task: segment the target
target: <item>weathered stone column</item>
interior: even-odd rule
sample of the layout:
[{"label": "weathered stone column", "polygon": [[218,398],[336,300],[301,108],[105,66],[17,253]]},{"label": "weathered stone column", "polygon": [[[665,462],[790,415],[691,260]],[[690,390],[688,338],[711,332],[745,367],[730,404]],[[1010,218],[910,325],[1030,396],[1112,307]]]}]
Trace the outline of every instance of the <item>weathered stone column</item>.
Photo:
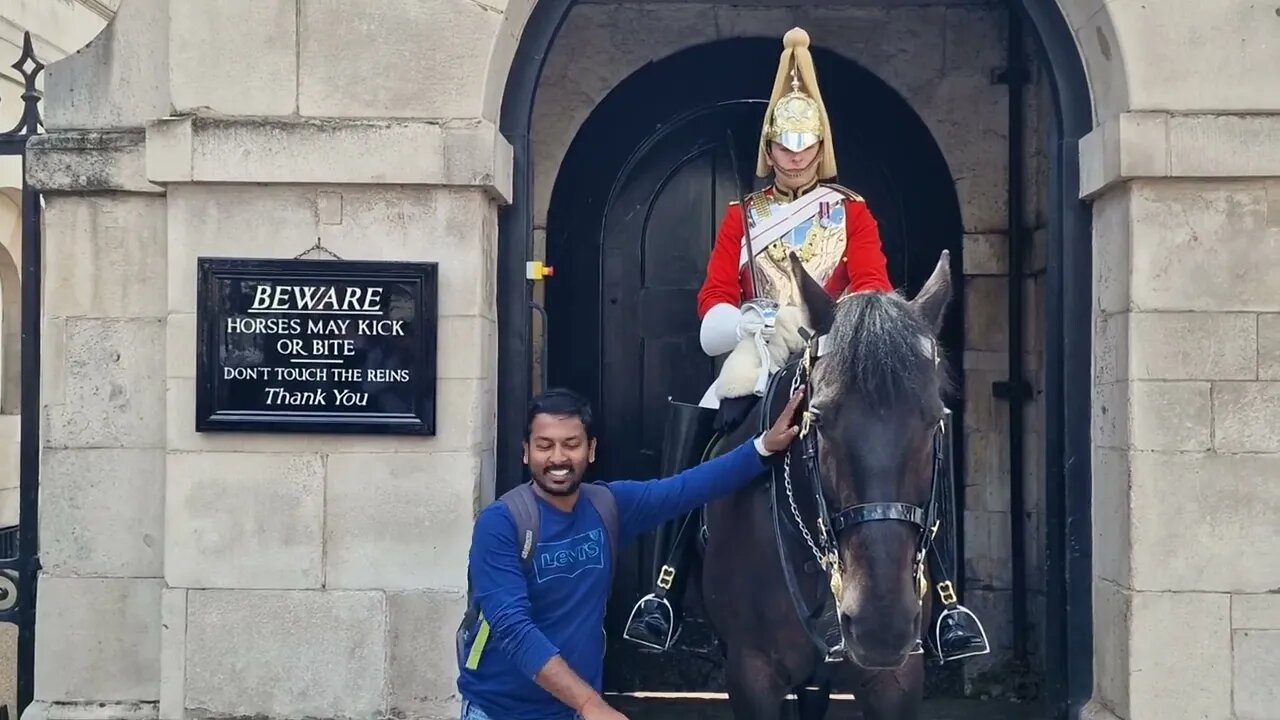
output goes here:
[{"label": "weathered stone column", "polygon": [[1150,718],[1272,718],[1280,696],[1274,679],[1280,659],[1280,500],[1280,332],[1280,117],[1127,113],[1095,130],[1081,147],[1085,194],[1096,198],[1095,253],[1096,274],[1094,519],[1095,603],[1095,717]]},{"label": "weathered stone column", "polygon": [[[460,617],[471,523],[481,489],[492,485],[496,355],[496,207],[510,198],[510,148],[482,112],[485,62],[501,15],[481,4],[451,1],[374,3],[300,0],[218,3],[127,0],[112,26],[80,55],[50,69],[48,131],[34,155],[40,184],[47,192],[48,283],[45,338],[44,576],[40,585],[37,712],[50,718],[379,717],[457,717],[451,632]],[[317,245],[346,260],[438,261],[440,309],[436,436],[427,438],[195,432],[197,257],[293,258]]]}]

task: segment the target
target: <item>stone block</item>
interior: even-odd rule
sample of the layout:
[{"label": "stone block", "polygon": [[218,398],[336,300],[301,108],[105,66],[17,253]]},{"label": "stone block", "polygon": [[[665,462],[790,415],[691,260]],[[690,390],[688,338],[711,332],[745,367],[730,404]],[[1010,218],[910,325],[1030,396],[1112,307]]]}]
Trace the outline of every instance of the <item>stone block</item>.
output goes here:
[{"label": "stone block", "polygon": [[967,314],[965,325],[965,349],[991,352],[1008,351],[1008,281],[1002,277],[980,276],[966,279],[964,289]]},{"label": "stone block", "polygon": [[42,455],[40,544],[42,565],[45,572],[60,576],[159,577],[163,572],[164,504],[164,450],[158,449],[46,449]]},{"label": "stone block", "polygon": [[980,511],[1008,511],[1010,485],[1008,460],[1009,454],[1008,433],[973,431],[965,434],[965,495],[964,506],[967,510]]},{"label": "stone block", "polygon": [[1273,630],[1280,629],[1280,594],[1272,593],[1251,595],[1233,595],[1232,600],[1232,629],[1237,630]]},{"label": "stone block", "polygon": [[69,128],[140,128],[147,120],[165,115],[170,109],[168,79],[169,57],[168,28],[170,3],[166,0],[128,0],[120,3],[113,19],[91,42],[77,52],[47,67],[44,72],[44,101],[42,111],[45,128],[49,132]]},{"label": "stone block", "polygon": [[1129,634],[1129,660],[1128,673],[1131,717],[1174,718],[1231,718],[1232,669],[1230,617],[1230,596],[1222,594],[1137,592],[1131,595]]},{"label": "stone block", "polygon": [[1280,703],[1280,685],[1275,682],[1280,673],[1280,630],[1237,630],[1232,633],[1234,718],[1238,720],[1267,720],[1275,716],[1277,707]]},{"label": "stone block", "polygon": [[[915,105],[937,141],[952,174],[962,213],[963,230],[967,233],[990,233],[1007,232],[1008,120],[1006,87],[991,83],[987,73],[949,74],[930,84],[919,104]],[[982,122],[975,124],[975,118],[983,118]]]},{"label": "stone block", "polygon": [[1122,313],[1113,315],[1095,315],[1094,346],[1094,383],[1113,383],[1131,378],[1129,370],[1130,354],[1129,350],[1130,314]]},{"label": "stone block", "polygon": [[496,218],[492,203],[479,191],[431,189],[342,189],[342,225],[318,224],[318,191],[294,187],[267,188],[188,186],[174,186],[169,193],[170,242],[169,307],[172,312],[189,313],[196,311],[196,257],[207,256],[294,257],[320,239],[323,246],[346,259],[440,261],[440,315],[480,315],[496,319]]},{"label": "stone block", "polygon": [[164,589],[161,598],[161,669],[158,720],[184,720],[184,692],[186,669],[187,600],[189,591],[185,589]]},{"label": "stone block", "polygon": [[412,454],[404,453],[341,453],[328,456],[325,492],[325,587],[357,589],[368,588],[408,589],[427,588],[465,588],[467,561],[473,518],[471,511],[480,476],[479,457],[469,453]]},{"label": "stone block", "polygon": [[1280,380],[1280,314],[1259,314],[1257,327],[1258,339],[1258,380]]},{"label": "stone block", "polygon": [[[797,5],[796,23],[810,32],[813,46],[837,49],[852,57],[903,95],[916,108],[937,84],[957,75],[947,72],[945,42],[947,30],[946,8],[939,6],[842,7],[835,4],[792,3]],[[779,39],[788,27],[775,26],[767,35]],[[950,158],[953,147],[943,146],[943,152]],[[932,114],[923,110],[920,114],[929,120]]]},{"label": "stone block", "polygon": [[1280,309],[1273,291],[1280,282],[1280,231],[1266,229],[1266,198],[1263,183],[1187,181],[1134,181],[1131,193],[1131,295],[1134,306],[1145,310],[1190,311],[1264,311]]},{"label": "stone block", "polygon": [[163,447],[164,430],[164,324],[162,319],[68,319],[46,325],[48,335],[54,336],[43,347],[43,367],[53,374],[43,394],[47,417],[44,444],[45,448],[86,447]]},{"label": "stone block", "polygon": [[196,313],[169,314],[166,325],[166,378],[185,378],[194,380],[199,350],[197,340]]},{"label": "stone block", "polygon": [[164,197],[110,194],[68,197],[56,195],[47,198],[44,212],[45,272],[44,312],[49,316],[114,318],[133,317],[163,317],[166,309],[166,219]]},{"label": "stone block", "polygon": [[[185,706],[187,718],[266,717],[294,720],[305,718],[362,718],[385,717],[385,691],[387,668],[387,603],[382,592],[327,591],[207,590],[189,592],[187,603]],[[446,646],[432,646],[444,656],[452,657]]]},{"label": "stone block", "polygon": [[[321,226],[319,235],[325,245],[341,256],[383,260],[439,260],[440,315],[476,315],[496,319],[496,212],[491,200],[476,190],[450,189],[385,189],[376,190],[352,189],[343,192],[343,224]],[[369,242],[369,237],[378,237],[376,245]]]},{"label": "stone block", "polygon": [[1131,226],[1129,193],[1126,187],[1115,189],[1098,198],[1094,203],[1093,248],[1095,306],[1098,313],[1113,313],[1126,312],[1132,308],[1130,293],[1131,255]]},{"label": "stone block", "polygon": [[971,589],[965,592],[962,603],[970,609],[981,619],[991,650],[989,655],[965,658],[963,668],[966,676],[972,678],[1000,667],[1007,662],[1013,649],[1012,600],[1012,592],[1007,590],[998,591]]},{"label": "stone block", "polygon": [[965,576],[970,587],[977,586],[990,590],[1008,590],[1012,582],[1010,561],[1011,532],[1008,512],[976,511],[966,510],[964,514],[964,540],[965,556],[964,560]]},{"label": "stone block", "polygon": [[167,487],[165,495],[165,578],[171,586],[195,588],[319,588],[323,581],[324,466],[321,456],[309,454],[263,454],[243,452],[239,453],[169,453],[167,460]]},{"label": "stone block", "polygon": [[1222,382],[1213,384],[1213,447],[1220,453],[1280,453],[1280,435],[1275,431],[1280,424],[1280,382]]},{"label": "stone block", "polygon": [[442,378],[489,378],[498,373],[498,322],[475,315],[449,315],[439,319],[439,337],[448,338],[449,342],[440,344],[437,377]]},{"label": "stone block", "polygon": [[89,130],[58,130],[34,136],[27,143],[27,178],[32,187],[41,190],[47,202],[50,197],[63,192],[82,193],[109,191],[160,194],[164,189],[147,181],[145,162],[145,133],[139,128],[109,131]]},{"label": "stone block", "polygon": [[988,233],[984,234],[966,234],[963,239],[963,272],[965,276],[988,275],[1005,276],[1008,272],[1008,236],[1002,233]]},{"label": "stone block", "polygon": [[1118,181],[1136,178],[1165,177],[1170,175],[1168,129],[1168,116],[1164,113],[1125,112],[1101,124],[1082,139],[1080,145],[1081,197],[1094,197],[1109,189]]},{"label": "stone block", "polygon": [[35,696],[46,701],[157,701],[159,694],[160,660],[160,610],[163,581],[159,579],[124,579],[66,578],[46,575],[41,578],[37,600]]},{"label": "stone block", "polygon": [[1169,380],[1254,380],[1257,373],[1257,321],[1255,315],[1239,313],[1198,313],[1133,313],[1128,315],[1129,335],[1128,377],[1136,379]]},{"label": "stone block", "polygon": [[1280,169],[1280,116],[1274,115],[1187,114],[1170,116],[1168,120],[1169,144],[1169,164],[1172,174],[1177,177],[1275,177]]},{"label": "stone block", "polygon": [[1005,51],[1006,43],[1003,30],[1005,23],[1003,9],[996,5],[957,5],[945,9],[944,69],[948,72],[988,73],[1003,67],[1006,63]]},{"label": "stone block", "polygon": [[[339,0],[301,0],[298,28],[299,81],[298,104],[301,115],[319,117],[363,117],[468,118],[482,116],[483,84],[476,79],[486,78],[490,52],[499,29],[503,14],[483,4],[466,0],[440,0],[428,3],[400,0],[359,6]],[[361,48],[357,56],[351,48]]]},{"label": "stone block", "polygon": [[[1133,561],[1131,586],[1138,590],[1255,593],[1280,588],[1280,537],[1273,529],[1280,525],[1280,486],[1274,479],[1280,476],[1280,454],[1215,455],[1211,454],[1139,452],[1130,456],[1132,472],[1131,529]],[[1171,547],[1179,548],[1177,563],[1168,561]]]},{"label": "stone block", "polygon": [[1125,383],[1129,389],[1129,446],[1141,450],[1194,451],[1208,451],[1211,446],[1210,384],[1202,382],[1139,382]]},{"label": "stone block", "polygon": [[1098,578],[1127,586],[1131,581],[1132,556],[1130,510],[1133,501],[1131,487],[1130,453],[1122,450],[1096,448],[1094,452],[1093,469],[1093,506],[1092,531],[1094,554],[1094,569]]},{"label": "stone block", "polygon": [[206,108],[223,115],[290,115],[296,111],[298,81],[297,20],[299,0],[268,0],[246,3],[179,2],[172,5],[169,20],[169,81],[175,114]]},{"label": "stone block", "polygon": [[320,433],[289,435],[195,432],[195,381],[187,378],[172,378],[167,381],[169,402],[167,408],[168,449],[172,452],[283,453],[400,452],[430,453],[439,452],[477,452],[490,450],[495,445],[496,399],[494,392],[494,379],[440,379],[437,384],[437,432],[435,436],[390,436],[332,435]]},{"label": "stone block", "polygon": [[1094,384],[1094,405],[1092,414],[1094,443],[1096,448],[1129,448],[1131,443],[1129,396],[1132,383],[1120,382]]},{"label": "stone block", "polygon": [[1110,630],[1094,633],[1093,643],[1095,702],[1099,702],[1125,718],[1131,718],[1129,711],[1130,661],[1130,627],[1131,617],[1130,594],[1113,582],[1103,580],[1093,582],[1093,618],[1095,627]]},{"label": "stone block", "polygon": [[457,664],[452,654],[440,650],[454,646],[454,633],[465,606],[465,594],[457,592],[388,593],[389,627],[389,710],[392,717],[457,717],[460,700],[456,687]]},{"label": "stone block", "polygon": [[771,6],[766,4],[761,6],[725,5],[716,3],[711,5],[715,16],[714,29],[718,39],[727,39],[756,36],[771,37],[780,37],[780,28],[789,28],[798,25],[796,14],[798,9],[797,5],[783,6]]},{"label": "stone block", "polygon": [[472,187],[482,189],[498,202],[511,201],[511,147],[489,121],[425,121],[231,118],[184,116],[158,119],[147,125],[147,171],[149,180],[158,184],[199,182],[220,183],[407,185]]}]

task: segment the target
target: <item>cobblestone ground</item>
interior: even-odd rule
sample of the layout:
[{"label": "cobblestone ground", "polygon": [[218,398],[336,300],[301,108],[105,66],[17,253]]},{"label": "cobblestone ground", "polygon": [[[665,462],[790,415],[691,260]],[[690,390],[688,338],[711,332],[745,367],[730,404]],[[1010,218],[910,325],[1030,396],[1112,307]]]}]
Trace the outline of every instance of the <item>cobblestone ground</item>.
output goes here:
[{"label": "cobblestone ground", "polygon": [[[733,720],[726,702],[718,700],[675,700],[610,696],[609,703],[633,720]],[[926,702],[922,720],[1044,720],[1049,716],[1033,705],[982,701],[935,700]],[[852,703],[833,701],[827,720],[857,720],[862,717],[852,709]],[[790,720],[796,717],[794,709],[783,718]]]}]

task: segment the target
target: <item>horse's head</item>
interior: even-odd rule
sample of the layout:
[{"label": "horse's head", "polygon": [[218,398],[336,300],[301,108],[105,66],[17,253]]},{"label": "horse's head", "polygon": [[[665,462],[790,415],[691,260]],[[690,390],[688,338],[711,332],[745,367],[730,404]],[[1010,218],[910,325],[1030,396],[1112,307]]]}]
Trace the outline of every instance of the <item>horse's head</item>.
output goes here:
[{"label": "horse's head", "polygon": [[949,254],[944,251],[931,277],[911,302],[895,293],[868,292],[851,294],[835,302],[807,273],[793,254],[791,261],[814,332],[825,337],[810,376],[810,407],[817,412],[817,456],[824,494],[839,551],[841,581],[837,587],[842,636],[854,661],[867,668],[892,668],[904,663],[920,635],[922,616],[920,577],[926,559],[919,557],[928,517],[934,476],[935,434],[942,418],[947,375],[936,340],[951,293]]}]

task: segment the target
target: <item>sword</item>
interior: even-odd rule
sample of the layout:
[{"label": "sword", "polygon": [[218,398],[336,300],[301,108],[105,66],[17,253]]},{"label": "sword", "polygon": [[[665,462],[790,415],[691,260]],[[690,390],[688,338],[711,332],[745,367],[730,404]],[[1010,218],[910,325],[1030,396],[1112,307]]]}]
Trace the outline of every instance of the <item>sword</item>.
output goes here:
[{"label": "sword", "polygon": [[743,214],[743,247],[748,259],[749,269],[752,281],[752,300],[759,296],[760,286],[760,273],[752,247],[750,237],[749,198],[750,194],[744,181],[736,153],[736,146],[731,129],[726,131],[731,166],[737,182]]}]

